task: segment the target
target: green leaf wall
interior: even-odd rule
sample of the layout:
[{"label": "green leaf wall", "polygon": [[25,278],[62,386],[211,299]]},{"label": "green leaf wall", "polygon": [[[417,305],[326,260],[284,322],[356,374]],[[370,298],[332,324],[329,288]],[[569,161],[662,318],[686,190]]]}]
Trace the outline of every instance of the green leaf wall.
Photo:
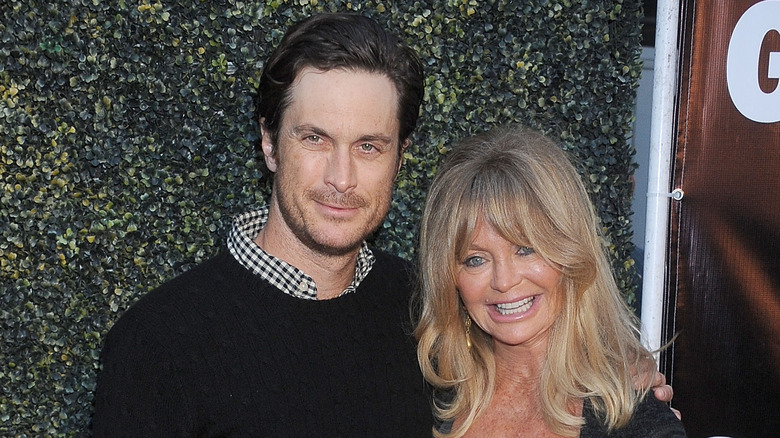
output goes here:
[{"label": "green leaf wall", "polygon": [[630,144],[633,105],[640,67],[640,0],[416,1],[200,1],[4,0],[0,6],[0,389],[0,436],[80,436],[87,433],[102,337],[122,312],[144,293],[219,251],[232,215],[262,205],[270,188],[254,148],[259,135],[253,119],[253,93],[265,59],[289,24],[316,11],[357,11],[376,18],[418,50],[427,70],[427,90],[422,116],[397,184],[394,204],[374,243],[413,261],[418,221],[428,183],[453,141],[500,123],[522,121],[551,133],[583,160],[582,171],[597,204],[616,274],[630,304],[634,299],[629,221],[633,149]]}]

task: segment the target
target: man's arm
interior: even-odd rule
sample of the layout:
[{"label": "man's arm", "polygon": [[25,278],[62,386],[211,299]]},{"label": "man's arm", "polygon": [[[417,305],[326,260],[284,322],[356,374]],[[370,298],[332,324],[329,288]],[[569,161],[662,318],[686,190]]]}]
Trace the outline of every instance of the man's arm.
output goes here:
[{"label": "man's arm", "polygon": [[[660,401],[671,402],[673,395],[673,390],[672,386],[666,383],[665,375],[663,373],[656,371],[651,385],[654,396]],[[678,409],[671,408],[678,419],[681,419],[681,413]]]},{"label": "man's arm", "polygon": [[[640,389],[650,388],[657,399],[667,403],[671,402],[673,395],[673,390],[672,386],[666,383],[666,379],[664,374],[656,370],[656,365],[654,360],[648,358],[638,367],[642,370],[635,374],[634,387],[639,390]],[[681,412],[671,407],[678,419],[681,419]]]},{"label": "man's arm", "polygon": [[170,357],[168,349],[161,345],[149,331],[140,329],[130,321],[126,319],[119,321],[108,335],[101,356],[102,370],[99,374],[95,394],[95,408],[92,421],[92,429],[94,438],[125,436],[160,436],[173,437],[187,435],[191,426],[180,378]]}]

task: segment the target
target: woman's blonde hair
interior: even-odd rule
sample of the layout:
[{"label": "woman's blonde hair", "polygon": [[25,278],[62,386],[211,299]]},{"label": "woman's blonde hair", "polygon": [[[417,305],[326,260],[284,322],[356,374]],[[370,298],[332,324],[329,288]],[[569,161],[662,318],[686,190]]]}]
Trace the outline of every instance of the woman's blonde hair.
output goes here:
[{"label": "woman's blonde hair", "polygon": [[434,431],[435,436],[460,437],[488,406],[494,389],[495,367],[491,337],[471,324],[471,349],[466,344],[465,314],[455,283],[456,268],[462,261],[478,220],[483,220],[506,239],[516,244],[531,247],[562,273],[560,290],[563,297],[563,308],[553,327],[540,385],[541,407],[545,419],[554,432],[575,436],[583,422],[581,418],[571,414],[567,408],[572,400],[590,397],[597,412],[611,429],[627,423],[638,400],[646,394],[633,390],[632,377],[651,355],[639,342],[637,321],[618,290],[598,232],[598,223],[589,197],[578,173],[561,148],[541,133],[523,126],[513,125],[487,132],[463,141],[451,153],[436,175],[428,195],[421,225],[419,319],[415,332],[418,343],[418,358],[424,377],[437,389],[434,410],[440,420],[464,419],[449,434]]}]

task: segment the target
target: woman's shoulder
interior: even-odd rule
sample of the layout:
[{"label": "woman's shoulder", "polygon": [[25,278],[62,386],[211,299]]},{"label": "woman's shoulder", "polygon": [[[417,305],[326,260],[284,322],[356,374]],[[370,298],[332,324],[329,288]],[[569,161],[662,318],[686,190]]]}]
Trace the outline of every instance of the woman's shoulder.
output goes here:
[{"label": "woman's shoulder", "polygon": [[687,436],[682,424],[666,403],[659,401],[651,392],[637,405],[628,424],[622,428],[608,432],[597,415],[591,403],[587,399],[583,409],[583,416],[586,422],[581,431],[580,438],[587,438],[603,437],[614,438],[679,438]]}]

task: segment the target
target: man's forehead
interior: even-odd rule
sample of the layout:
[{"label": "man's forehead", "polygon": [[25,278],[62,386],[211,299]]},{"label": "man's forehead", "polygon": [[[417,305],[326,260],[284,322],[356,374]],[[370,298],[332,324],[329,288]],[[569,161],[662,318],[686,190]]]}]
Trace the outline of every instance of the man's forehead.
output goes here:
[{"label": "man's forehead", "polygon": [[312,83],[316,84],[342,82],[356,84],[365,82],[367,78],[371,78],[376,81],[385,83],[385,86],[390,88],[397,99],[399,93],[391,79],[385,73],[374,72],[363,69],[336,68],[328,70],[324,70],[313,67],[304,67],[297,74],[290,88],[292,93],[304,83]]},{"label": "man's forehead", "polygon": [[394,85],[385,75],[363,71],[341,70],[333,70],[325,71],[309,68],[300,73],[290,91],[290,101],[282,122],[289,129],[318,129],[328,133],[335,130],[350,131],[360,131],[360,135],[393,137],[397,139],[400,122],[398,116],[399,97]]}]

